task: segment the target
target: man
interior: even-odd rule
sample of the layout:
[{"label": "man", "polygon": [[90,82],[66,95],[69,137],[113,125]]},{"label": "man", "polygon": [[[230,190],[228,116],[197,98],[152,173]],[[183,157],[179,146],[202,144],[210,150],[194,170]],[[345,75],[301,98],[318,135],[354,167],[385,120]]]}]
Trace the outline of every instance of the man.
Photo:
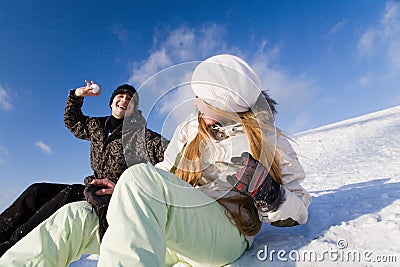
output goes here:
[{"label": "man", "polygon": [[[113,92],[110,99],[111,115],[103,117],[90,117],[83,114],[81,109],[85,97],[96,96],[100,95],[101,91],[94,93],[90,83],[86,81],[86,85],[70,91],[66,103],[64,118],[65,125],[76,137],[90,142],[90,156],[93,175],[87,177],[83,180],[87,186],[95,179],[107,179],[116,183],[121,175],[128,167],[126,159],[130,165],[150,161],[153,165],[163,160],[164,146],[168,143],[161,135],[146,128],[146,122],[138,108],[139,100],[138,94],[133,86],[126,84],[117,87]],[[0,256],[19,240],[63,205],[76,201],[85,200],[84,191],[86,185],[78,184],[68,185],[70,184],[36,183],[27,188],[10,207],[5,210],[0,216],[0,252]],[[100,227],[100,235],[104,234],[107,225],[104,221],[107,205],[109,199],[103,199],[105,205],[101,207],[94,205],[97,214],[103,222],[103,227]],[[129,117],[130,125],[135,125],[122,133],[123,122],[129,106],[131,110]],[[91,195],[88,191],[85,198]]]}]

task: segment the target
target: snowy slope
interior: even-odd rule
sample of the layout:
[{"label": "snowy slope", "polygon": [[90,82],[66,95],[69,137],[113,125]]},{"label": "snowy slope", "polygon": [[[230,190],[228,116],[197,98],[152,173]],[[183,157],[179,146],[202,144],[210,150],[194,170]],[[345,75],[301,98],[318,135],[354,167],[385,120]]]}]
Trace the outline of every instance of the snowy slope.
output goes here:
[{"label": "snowy slope", "polygon": [[[255,240],[253,247],[234,263],[229,266],[340,266],[399,266],[400,262],[400,106],[296,134],[293,138],[295,150],[300,154],[299,158],[307,174],[303,186],[314,196],[309,211],[309,219],[308,224],[289,228],[278,228],[265,224]],[[92,255],[70,265],[72,266],[96,266],[96,256]]]}]

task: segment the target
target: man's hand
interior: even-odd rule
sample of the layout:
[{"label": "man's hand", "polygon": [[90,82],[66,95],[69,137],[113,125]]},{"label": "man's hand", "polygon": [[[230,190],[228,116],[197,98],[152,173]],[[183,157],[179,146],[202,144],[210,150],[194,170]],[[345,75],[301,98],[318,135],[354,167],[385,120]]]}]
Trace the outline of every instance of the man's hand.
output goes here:
[{"label": "man's hand", "polygon": [[97,195],[111,195],[113,192],[116,184],[108,179],[94,179],[91,183],[91,184],[97,186],[99,189],[94,193]]},{"label": "man's hand", "polygon": [[93,96],[97,96],[100,95],[101,91],[101,90],[95,93],[93,93],[91,86],[91,84],[94,84],[94,80],[93,82],[92,80],[90,84],[87,80],[85,80],[86,86],[75,89],[75,95],[79,97]]},{"label": "man's hand", "polygon": [[98,215],[102,208],[107,208],[108,205],[110,201],[115,185],[113,182],[107,179],[94,179],[91,184],[87,185],[84,190],[84,194],[85,198],[92,206],[95,210]]},{"label": "man's hand", "polygon": [[94,179],[90,184],[85,187],[84,194],[87,202],[91,204],[96,213],[99,218],[99,229],[98,229],[101,241],[104,235],[104,234],[108,227],[108,223],[106,219],[107,212],[112,193],[113,193],[115,185],[113,182],[107,179]]}]

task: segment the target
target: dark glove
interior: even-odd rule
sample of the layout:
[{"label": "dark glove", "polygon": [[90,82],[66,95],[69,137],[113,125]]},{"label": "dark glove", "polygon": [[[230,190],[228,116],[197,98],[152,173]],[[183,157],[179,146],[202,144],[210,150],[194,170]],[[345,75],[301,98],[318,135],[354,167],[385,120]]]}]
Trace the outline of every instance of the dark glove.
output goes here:
[{"label": "dark glove", "polygon": [[241,167],[235,175],[226,176],[228,181],[234,188],[232,189],[242,194],[252,197],[256,204],[257,208],[261,209],[261,211],[276,211],[280,203],[281,197],[280,188],[280,184],[278,183],[270,176],[269,171],[263,164],[253,158],[252,155],[247,152],[243,152],[240,157],[234,157],[230,160]]},{"label": "dark glove", "polygon": [[95,178],[96,180],[96,176],[95,175],[91,175],[84,178],[84,183],[87,187]]},{"label": "dark glove", "polygon": [[84,191],[84,195],[86,199],[87,202],[91,204],[96,213],[99,218],[99,231],[100,239],[101,241],[104,235],[104,234],[108,227],[108,223],[106,219],[106,216],[108,207],[111,197],[111,195],[96,195],[95,192],[102,188],[92,184],[88,184],[90,185],[87,185]]},{"label": "dark glove", "polygon": [[87,186],[86,186],[84,190],[84,194],[85,198],[92,206],[95,209],[96,213],[101,209],[108,206],[111,198],[111,195],[96,195],[95,192],[101,188],[95,185],[91,184]]}]

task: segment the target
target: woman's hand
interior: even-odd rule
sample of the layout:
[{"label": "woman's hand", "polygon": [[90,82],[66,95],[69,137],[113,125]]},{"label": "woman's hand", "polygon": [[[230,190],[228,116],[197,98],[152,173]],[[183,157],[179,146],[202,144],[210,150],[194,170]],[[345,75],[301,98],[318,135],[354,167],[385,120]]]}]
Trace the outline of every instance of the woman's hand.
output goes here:
[{"label": "woman's hand", "polygon": [[278,183],[270,176],[269,171],[262,163],[254,159],[251,154],[247,152],[243,152],[240,157],[235,157],[231,159],[232,162],[240,167],[239,171],[234,175],[227,176],[227,181],[232,185],[234,190],[240,193],[252,197],[256,204],[256,207],[263,211],[276,211],[280,204],[282,195],[280,188],[280,184]]},{"label": "woman's hand", "polygon": [[100,189],[95,192],[96,195],[112,195],[113,192],[115,187],[115,183],[114,183],[108,179],[95,179],[90,183],[96,186]]},{"label": "woman's hand", "polygon": [[98,92],[94,93],[93,94],[93,90],[90,86],[94,84],[94,80],[93,82],[92,80],[90,84],[87,80],[85,80],[86,86],[75,89],[75,95],[79,97],[94,96],[96,96],[100,95],[101,91],[101,88]]}]

